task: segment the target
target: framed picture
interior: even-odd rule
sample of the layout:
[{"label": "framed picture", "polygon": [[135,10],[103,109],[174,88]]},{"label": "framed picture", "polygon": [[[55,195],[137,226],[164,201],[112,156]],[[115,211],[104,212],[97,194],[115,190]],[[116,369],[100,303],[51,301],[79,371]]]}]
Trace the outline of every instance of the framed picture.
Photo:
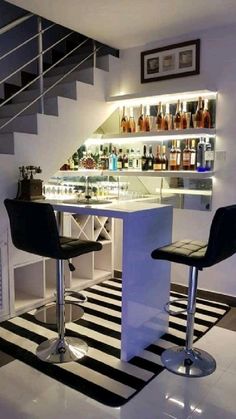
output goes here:
[{"label": "framed picture", "polygon": [[147,51],[141,52],[141,83],[145,83],[174,78],[195,75],[200,73],[200,39],[199,39],[171,45]]}]

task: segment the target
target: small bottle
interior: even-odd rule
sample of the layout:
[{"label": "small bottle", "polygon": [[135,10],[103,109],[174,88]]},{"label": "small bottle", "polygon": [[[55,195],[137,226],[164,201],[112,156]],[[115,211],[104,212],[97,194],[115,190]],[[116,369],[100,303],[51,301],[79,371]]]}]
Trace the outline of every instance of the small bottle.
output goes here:
[{"label": "small bottle", "polygon": [[156,127],[158,131],[162,130],[163,128],[163,120],[162,107],[161,102],[159,102],[157,110]]},{"label": "small bottle", "polygon": [[212,149],[212,146],[210,142],[209,138],[206,138],[205,143],[205,170],[207,171],[211,171],[213,167],[214,157],[214,153]]},{"label": "small bottle", "polygon": [[129,154],[128,157],[128,167],[129,169],[133,169],[134,167],[134,151],[135,150],[131,149]]},{"label": "small bottle", "polygon": [[122,149],[119,149],[119,153],[117,157],[117,168],[118,170],[122,170],[123,168],[123,160]]},{"label": "small bottle", "polygon": [[195,116],[195,122],[196,128],[202,128],[203,126],[203,104],[202,97],[199,97],[198,102],[197,108]]},{"label": "small bottle", "polygon": [[116,171],[117,169],[117,157],[115,148],[113,148],[111,154],[109,156],[109,170]]},{"label": "small bottle", "polygon": [[203,127],[206,128],[210,128],[211,126],[211,117],[210,113],[208,109],[208,99],[205,99],[204,102],[203,119]]},{"label": "small bottle", "polygon": [[183,129],[187,129],[187,124],[188,126],[187,119],[187,104],[185,100],[182,105],[181,121],[181,128]]},{"label": "small bottle", "polygon": [[136,126],[134,118],[133,107],[130,107],[129,123],[129,131],[127,132],[136,132]]},{"label": "small bottle", "polygon": [[170,151],[169,160],[169,170],[176,170],[177,159],[176,146],[176,140],[172,140],[172,146]]},{"label": "small bottle", "polygon": [[174,129],[181,129],[181,119],[180,104],[180,100],[178,100],[177,105],[176,111],[174,119]]},{"label": "small bottle", "polygon": [[196,168],[196,149],[195,142],[194,138],[191,142],[191,157],[190,170],[195,170]]},{"label": "small bottle", "polygon": [[141,158],[141,170],[143,171],[147,171],[148,169],[148,163],[147,165],[148,161],[147,158],[146,145],[144,145],[143,148],[143,154]]},{"label": "small bottle", "polygon": [[154,157],[152,151],[152,145],[149,145],[149,150],[147,158],[148,161],[147,162],[148,170],[153,170],[153,165]]},{"label": "small bottle", "polygon": [[120,125],[120,129],[121,133],[123,133],[127,132],[127,124],[126,109],[124,105],[123,107],[123,111]]},{"label": "small bottle", "polygon": [[153,165],[153,169],[154,171],[158,171],[162,170],[162,160],[161,151],[161,147],[162,146],[158,145],[157,146],[156,156],[154,158]]},{"label": "small bottle", "polygon": [[191,150],[189,144],[189,140],[186,140],[185,147],[183,151],[183,165],[182,163],[183,170],[190,170],[191,164]]},{"label": "small bottle", "polygon": [[166,147],[164,144],[162,147],[161,157],[162,163],[162,169],[163,171],[168,170],[168,161],[166,153]]},{"label": "small bottle", "polygon": [[146,112],[144,120],[144,131],[150,131],[150,106],[148,105],[146,105]]},{"label": "small bottle", "polygon": [[141,105],[140,110],[140,115],[138,119],[137,127],[137,131],[140,132],[144,131],[144,109],[143,105]]},{"label": "small bottle", "polygon": [[180,140],[177,140],[176,143],[176,170],[179,170],[181,165],[181,153],[180,144]]},{"label": "small bottle", "polygon": [[205,155],[206,145],[204,141],[204,138],[200,138],[197,148],[197,171],[202,172],[203,172],[206,170],[205,167]]},{"label": "small bottle", "polygon": [[129,154],[129,149],[127,149],[126,152],[123,157],[123,169],[127,170],[129,168],[128,164]]}]

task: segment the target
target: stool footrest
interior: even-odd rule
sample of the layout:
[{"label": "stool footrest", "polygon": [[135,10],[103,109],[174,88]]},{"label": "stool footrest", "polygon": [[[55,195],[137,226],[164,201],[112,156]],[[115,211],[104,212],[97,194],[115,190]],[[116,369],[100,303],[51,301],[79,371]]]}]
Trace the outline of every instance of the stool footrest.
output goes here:
[{"label": "stool footrest", "polygon": [[166,350],[162,353],[161,358],[163,365],[170,371],[178,375],[189,377],[200,377],[207,376],[214,372],[216,368],[216,361],[211,355],[204,351],[196,348],[188,350],[184,347],[177,347],[177,346]]},{"label": "stool footrest", "polygon": [[170,306],[177,302],[181,302],[183,301],[187,302],[187,298],[178,298],[176,299],[175,299],[166,303],[164,307],[164,310],[169,314],[174,316],[178,316],[178,315],[183,313],[187,313],[187,305],[185,309],[181,309],[176,311],[169,308]]}]

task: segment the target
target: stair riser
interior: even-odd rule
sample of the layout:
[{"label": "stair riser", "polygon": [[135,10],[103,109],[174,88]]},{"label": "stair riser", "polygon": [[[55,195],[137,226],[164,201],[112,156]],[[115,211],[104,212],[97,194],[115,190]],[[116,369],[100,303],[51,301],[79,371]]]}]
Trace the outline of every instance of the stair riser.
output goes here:
[{"label": "stair riser", "polygon": [[[76,100],[77,99],[76,92],[75,81],[71,81],[73,82],[67,83],[59,84],[52,89],[52,90],[45,94],[45,98],[60,96]],[[39,96],[39,91],[37,90],[28,90],[30,91],[23,92],[11,102],[14,102],[12,103],[30,102],[35,99]]]},{"label": "stair riser", "polygon": [[[27,106],[29,102],[24,102],[20,103],[14,104],[7,106],[5,106],[0,109],[0,118],[9,117],[10,117],[16,114],[22,110]],[[58,114],[58,104],[57,99],[56,97],[44,101],[44,109],[45,113],[49,115],[53,115],[57,116]],[[24,111],[21,115],[28,115],[41,112],[41,106],[40,101],[37,101]]]},{"label": "stair riser", "polygon": [[12,134],[1,134],[0,132],[0,154],[14,154],[14,135]]},{"label": "stair riser", "polygon": [[37,116],[35,113],[34,115],[30,115],[17,117],[17,118],[8,124],[8,125],[1,129],[2,125],[10,119],[8,118],[1,118],[0,121],[0,133],[5,133],[5,132],[9,133],[13,131],[16,132],[23,132],[33,134],[37,134]]},{"label": "stair riser", "polygon": [[[90,84],[94,83],[93,82],[93,68],[87,68],[89,69],[79,71],[75,71],[63,79],[63,82],[74,81],[81,81]],[[58,76],[49,77],[44,79],[44,87],[46,88],[52,86],[55,82],[59,81],[62,76],[63,75],[56,75]]]}]

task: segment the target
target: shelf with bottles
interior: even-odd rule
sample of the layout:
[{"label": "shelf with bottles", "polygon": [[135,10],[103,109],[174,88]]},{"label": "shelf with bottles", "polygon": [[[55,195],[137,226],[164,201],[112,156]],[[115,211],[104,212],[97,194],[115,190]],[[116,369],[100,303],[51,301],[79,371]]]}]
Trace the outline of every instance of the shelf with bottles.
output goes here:
[{"label": "shelf with bottles", "polygon": [[[211,129],[215,128],[216,101],[216,92],[208,91],[204,91],[188,92],[183,94],[163,95],[157,96],[129,98],[124,96],[114,98],[111,100],[116,100],[119,107],[117,111],[119,114],[117,119],[119,122],[119,127],[114,127],[113,133],[122,136],[129,134],[147,135],[147,133],[153,133],[153,135],[170,135],[179,132],[186,131]],[[105,134],[109,136],[110,132],[107,132],[106,125],[102,127]]]}]

